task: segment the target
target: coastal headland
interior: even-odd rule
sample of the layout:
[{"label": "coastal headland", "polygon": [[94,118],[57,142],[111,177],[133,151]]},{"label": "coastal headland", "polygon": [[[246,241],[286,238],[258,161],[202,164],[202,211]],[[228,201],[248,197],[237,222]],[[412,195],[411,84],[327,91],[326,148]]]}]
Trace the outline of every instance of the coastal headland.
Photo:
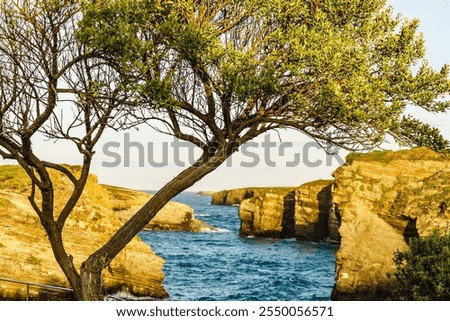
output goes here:
[{"label": "coastal headland", "polygon": [[434,152],[426,148],[416,148],[409,150],[393,151],[377,151],[366,154],[350,154],[347,158],[346,163],[333,173],[334,180],[321,180],[307,183],[298,187],[276,188],[243,188],[222,191],[212,194],[212,204],[239,205],[239,213],[241,221],[240,234],[245,237],[294,237],[300,240],[339,243],[339,248],[336,257],[335,282],[332,298],[336,300],[369,300],[394,299],[392,292],[393,280],[387,276],[395,270],[393,259],[394,252],[406,248],[411,237],[426,236],[436,230],[443,232],[450,229],[450,160],[448,155]]}]

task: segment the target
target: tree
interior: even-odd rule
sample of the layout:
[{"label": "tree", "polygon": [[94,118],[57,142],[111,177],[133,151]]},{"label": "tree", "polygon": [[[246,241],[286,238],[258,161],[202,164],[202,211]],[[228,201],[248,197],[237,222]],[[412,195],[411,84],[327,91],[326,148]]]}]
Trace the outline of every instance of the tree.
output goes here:
[{"label": "tree", "polygon": [[[119,78],[115,86],[109,85],[100,69],[94,74],[102,79],[93,82],[103,90],[102,96],[92,92],[92,82],[74,92],[80,101],[87,97],[126,114],[116,123],[130,125],[146,123],[157,130],[192,143],[202,150],[202,154],[195,164],[184,170],[162,188],[101,247],[84,262],[79,272],[73,269],[67,275],[72,285],[78,287],[78,299],[93,300],[102,298],[100,278],[102,271],[126,245],[157,213],[169,200],[217,168],[244,143],[267,131],[283,128],[293,128],[309,136],[327,149],[337,145],[352,150],[368,150],[378,146],[389,133],[399,140],[405,137],[400,128],[402,114],[409,103],[433,112],[443,112],[449,109],[449,102],[444,99],[450,88],[447,65],[437,73],[423,60],[424,46],[421,36],[417,33],[418,21],[393,17],[392,10],[385,7],[385,1],[330,1],[301,0],[235,1],[96,0],[83,2],[80,21],[66,32],[83,53],[80,62],[98,57],[90,66],[95,69],[98,64]],[[17,159],[23,167],[32,166],[28,172],[36,186],[41,187],[33,174],[38,165],[30,164],[21,152],[7,151],[2,155]],[[54,76],[65,73],[49,73],[45,71],[43,77],[47,86],[38,90],[51,98],[55,95]],[[33,46],[39,51],[43,43],[63,43],[66,38],[61,37],[45,40],[52,33],[45,32]],[[75,1],[60,2],[39,0],[61,9],[77,7]],[[63,52],[41,55],[35,61],[49,61]],[[108,117],[99,122],[98,130],[115,123]],[[87,114],[99,107],[94,103],[81,110]],[[44,5],[39,13],[47,20],[49,7]],[[20,140],[21,135],[19,130],[19,151],[29,142]],[[14,71],[5,73],[5,79],[14,79]],[[9,131],[1,135],[0,142],[10,137]],[[45,132],[53,134],[55,120]],[[35,132],[44,125],[43,121],[34,125]],[[2,23],[3,29],[10,30],[11,23]],[[18,102],[17,98],[12,95],[8,101]],[[45,27],[54,26],[54,22],[47,22]],[[46,115],[56,108],[53,103]],[[411,69],[421,63],[416,73]],[[122,95],[118,100],[114,98],[114,93]],[[12,61],[11,71],[18,62]],[[40,193],[46,193],[45,183]],[[405,143],[415,143],[405,138]],[[74,79],[84,79],[78,75]]]},{"label": "tree", "polygon": [[434,231],[431,235],[424,237],[412,239],[407,250],[403,251],[397,251],[394,256],[394,261],[396,265],[397,269],[394,274],[396,281],[396,293],[401,299],[410,300],[450,300],[450,234],[448,233],[441,235],[438,231]]},{"label": "tree", "polygon": [[396,138],[399,143],[408,146],[426,146],[436,151],[443,152],[450,152],[450,142],[442,136],[437,128],[432,128],[429,124],[423,123],[413,117],[409,116],[410,117],[403,117],[396,130],[393,131]]},{"label": "tree", "polygon": [[[0,9],[0,154],[3,158],[16,160],[31,178],[31,192],[29,200],[47,234],[55,257],[73,289],[76,297],[82,300],[84,283],[71,255],[64,248],[63,229],[66,221],[81,196],[88,177],[95,146],[107,126],[115,126],[118,114],[118,107],[122,99],[127,99],[115,86],[116,72],[100,60],[87,53],[84,46],[77,42],[74,35],[80,15],[79,5],[72,1],[62,1],[42,0],[36,1],[18,0],[16,1],[1,1]],[[33,142],[44,137],[53,140],[61,139],[71,141],[82,158],[80,170],[74,172],[67,167],[47,161],[33,150]],[[57,171],[70,180],[73,185],[72,193],[59,210],[55,203],[58,194],[51,175],[51,171]]]},{"label": "tree", "polygon": [[[267,131],[282,128],[294,128],[327,147],[336,145],[352,150],[367,150],[378,146],[389,133],[398,139],[405,138],[401,129],[401,118],[406,106],[412,104],[433,112],[443,112],[449,109],[449,102],[443,98],[449,93],[448,66],[436,73],[424,59],[424,41],[417,32],[418,21],[393,17],[392,9],[385,7],[385,1],[297,1],[191,1],[116,0],[96,2],[85,6],[79,39],[94,51],[115,62],[124,78],[124,86],[130,86],[141,93],[141,108],[129,109],[137,122],[145,122],[157,130],[194,144],[204,152],[197,162],[170,181],[121,228],[106,244],[87,260],[93,274],[102,269],[99,258],[112,259],[156,214],[167,201],[196,182],[219,166],[244,143]],[[418,72],[411,70],[419,64]]]}]

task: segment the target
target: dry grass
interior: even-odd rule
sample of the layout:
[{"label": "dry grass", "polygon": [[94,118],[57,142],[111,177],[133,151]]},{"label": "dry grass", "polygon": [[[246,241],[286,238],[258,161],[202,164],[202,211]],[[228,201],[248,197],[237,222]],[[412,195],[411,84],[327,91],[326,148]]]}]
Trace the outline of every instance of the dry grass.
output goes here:
[{"label": "dry grass", "polygon": [[448,155],[447,154],[435,152],[428,148],[424,147],[420,147],[407,150],[391,151],[392,150],[382,151],[375,151],[368,153],[363,154],[359,153],[350,153],[346,158],[346,163],[351,164],[355,161],[374,162],[389,163],[395,160],[407,160],[412,161],[427,160],[431,160],[442,161],[448,159]]},{"label": "dry grass", "polygon": [[13,165],[5,165],[0,167],[0,190],[11,190],[19,192],[23,192],[29,190],[31,182],[29,177],[21,167]]}]

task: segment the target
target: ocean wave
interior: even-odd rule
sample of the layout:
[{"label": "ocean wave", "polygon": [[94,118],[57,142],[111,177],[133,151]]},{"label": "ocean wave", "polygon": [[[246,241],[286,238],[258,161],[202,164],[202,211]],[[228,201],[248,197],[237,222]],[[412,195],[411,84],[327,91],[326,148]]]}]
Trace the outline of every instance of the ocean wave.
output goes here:
[{"label": "ocean wave", "polygon": [[[166,274],[164,285],[170,296],[170,300],[190,301],[205,300],[269,301],[328,300],[334,283],[335,255],[337,247],[319,243],[297,242],[295,238],[279,240],[266,240],[250,235],[246,237],[239,237],[240,220],[236,207],[210,205],[210,197],[195,197],[191,194],[184,194],[184,202],[194,208],[196,217],[212,225],[209,229],[205,226],[200,233],[152,233],[146,232],[142,233],[143,240],[165,259],[164,269]],[[212,226],[220,227],[215,230]]]},{"label": "ocean wave", "polygon": [[209,217],[212,215],[208,214],[197,214],[196,212],[195,216],[198,217]]},{"label": "ocean wave", "polygon": [[202,232],[207,233],[230,233],[231,231],[227,229],[223,228],[215,228],[213,229],[206,229],[202,230]]}]

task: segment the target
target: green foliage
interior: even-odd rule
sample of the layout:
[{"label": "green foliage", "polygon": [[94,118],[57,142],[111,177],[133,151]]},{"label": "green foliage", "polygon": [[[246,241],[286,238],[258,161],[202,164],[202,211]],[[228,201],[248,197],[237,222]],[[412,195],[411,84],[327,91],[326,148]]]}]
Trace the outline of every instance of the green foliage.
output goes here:
[{"label": "green foliage", "polygon": [[392,151],[384,151],[376,150],[367,154],[353,153],[348,154],[346,157],[346,163],[351,164],[356,160],[363,161],[374,161],[378,162],[387,163],[394,158],[388,156],[394,155]]},{"label": "green foliage", "polygon": [[409,248],[405,251],[397,251],[394,256],[394,261],[397,267],[395,274],[396,284],[396,291],[401,299],[412,300],[450,300],[450,233],[441,236],[436,230],[432,235],[421,238],[413,238],[410,243]]},{"label": "green foliage", "polygon": [[397,140],[402,144],[408,146],[426,146],[431,148],[434,150],[444,152],[450,152],[450,142],[443,137],[438,129],[434,128],[427,124],[422,123],[418,120],[411,117],[403,117],[401,121],[398,125],[397,129],[393,130],[392,134],[397,137]]},{"label": "green foliage", "polygon": [[240,1],[230,0],[213,2],[199,1],[106,0],[85,3],[78,36],[81,41],[117,62],[126,73],[128,84],[138,84],[137,88],[157,107],[183,108],[201,119],[197,112],[216,114],[216,122],[222,127],[227,124],[225,111],[231,107],[237,129],[244,119],[259,116],[268,128],[293,127],[326,144],[335,144],[352,150],[373,148],[381,143],[387,134],[391,134],[399,141],[412,146],[427,146],[441,151],[447,144],[433,128],[416,121],[401,118],[407,105],[415,105],[432,112],[448,111],[449,102],[442,98],[450,92],[447,66],[435,72],[424,59],[425,47],[423,37],[418,31],[419,22],[395,16],[384,0],[334,1],[292,0]]}]

